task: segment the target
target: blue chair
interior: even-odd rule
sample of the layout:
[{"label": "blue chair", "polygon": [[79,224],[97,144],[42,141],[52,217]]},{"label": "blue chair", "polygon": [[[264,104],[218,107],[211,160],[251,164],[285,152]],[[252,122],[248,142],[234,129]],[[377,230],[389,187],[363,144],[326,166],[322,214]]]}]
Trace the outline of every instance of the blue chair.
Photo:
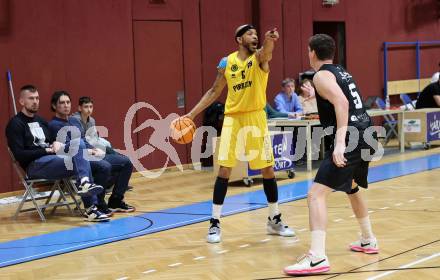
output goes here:
[{"label": "blue chair", "polygon": [[411,99],[407,94],[402,94],[401,93],[400,98],[405,106],[405,109],[408,110],[414,110],[415,108],[415,107],[412,100]]},{"label": "blue chair", "polygon": [[[398,124],[398,122],[391,113],[386,115],[384,115],[385,123],[389,128],[389,129],[385,137],[385,145],[387,144],[393,135],[397,137],[398,137],[398,134],[396,128]],[[379,109],[386,110],[386,105],[383,99],[377,97],[375,101],[376,104]]]}]

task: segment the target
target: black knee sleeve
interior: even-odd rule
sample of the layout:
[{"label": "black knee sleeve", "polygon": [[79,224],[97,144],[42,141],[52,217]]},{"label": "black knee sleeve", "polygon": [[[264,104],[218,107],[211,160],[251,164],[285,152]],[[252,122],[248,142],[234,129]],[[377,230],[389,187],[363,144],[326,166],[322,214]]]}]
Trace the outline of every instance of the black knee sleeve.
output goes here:
[{"label": "black knee sleeve", "polygon": [[275,178],[271,178],[273,179],[263,179],[263,185],[265,194],[269,203],[274,203],[278,201],[278,195],[277,184]]},{"label": "black knee sleeve", "polygon": [[348,192],[346,193],[349,195],[357,193],[359,190],[359,186],[355,186],[357,187],[353,188]]},{"label": "black knee sleeve", "polygon": [[228,181],[230,179],[220,178],[222,177],[217,177],[216,181],[215,181],[213,197],[213,203],[218,205],[222,205],[226,196],[227,191]]}]

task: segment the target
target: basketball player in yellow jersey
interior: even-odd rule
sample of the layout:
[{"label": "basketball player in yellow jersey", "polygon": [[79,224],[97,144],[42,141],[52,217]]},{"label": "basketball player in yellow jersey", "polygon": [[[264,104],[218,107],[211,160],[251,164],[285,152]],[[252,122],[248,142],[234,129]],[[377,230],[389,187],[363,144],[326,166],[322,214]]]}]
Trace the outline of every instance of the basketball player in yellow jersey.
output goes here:
[{"label": "basketball player in yellow jersey", "polygon": [[279,35],[276,29],[266,32],[265,39],[261,48],[257,48],[259,43],[256,29],[250,24],[239,26],[235,33],[235,39],[238,44],[238,51],[231,54],[221,60],[217,68],[218,73],[214,84],[205,94],[200,101],[190,112],[187,116],[192,119],[216,100],[221,94],[223,89],[227,84],[228,92],[225,108],[225,115],[220,142],[218,159],[220,167],[214,188],[212,214],[207,239],[208,243],[216,243],[221,241],[220,219],[222,206],[226,195],[228,182],[232,169],[236,164],[237,156],[244,153],[252,169],[262,169],[264,191],[268,200],[269,214],[267,225],[267,233],[283,236],[295,236],[294,231],[282,223],[280,213],[278,209],[278,193],[273,166],[274,162],[271,142],[267,126],[266,114],[264,110],[266,103],[266,88],[268,79],[269,65],[274,47]]}]

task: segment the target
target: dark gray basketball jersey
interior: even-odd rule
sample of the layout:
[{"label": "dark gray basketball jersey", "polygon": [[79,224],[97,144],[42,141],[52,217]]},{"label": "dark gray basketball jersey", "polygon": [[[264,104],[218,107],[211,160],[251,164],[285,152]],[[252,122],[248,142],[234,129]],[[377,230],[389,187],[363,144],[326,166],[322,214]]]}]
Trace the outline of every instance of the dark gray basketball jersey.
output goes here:
[{"label": "dark gray basketball jersey", "polygon": [[[339,86],[347,99],[349,103],[348,126],[353,126],[360,130],[364,130],[371,125],[371,119],[367,113],[362,101],[359,90],[354,81],[352,75],[347,72],[342,66],[333,64],[323,64],[319,70],[319,71],[324,70],[330,71],[334,75]],[[324,128],[334,126],[332,127],[337,128],[335,108],[334,105],[327,100],[323,99],[317,91],[316,97],[318,110],[320,121]]]}]

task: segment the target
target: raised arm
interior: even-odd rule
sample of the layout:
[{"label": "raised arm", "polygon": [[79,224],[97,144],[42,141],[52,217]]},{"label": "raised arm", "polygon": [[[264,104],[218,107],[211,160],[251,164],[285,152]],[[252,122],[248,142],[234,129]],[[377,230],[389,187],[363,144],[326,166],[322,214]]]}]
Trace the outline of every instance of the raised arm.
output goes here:
[{"label": "raised arm", "polygon": [[277,41],[279,37],[279,33],[278,33],[276,28],[273,29],[265,33],[265,38],[262,47],[257,51],[256,56],[260,64],[260,67],[266,72],[270,71],[269,70],[269,62],[272,58],[272,54],[275,46],[275,42]]},{"label": "raised arm", "polygon": [[216,99],[218,99],[222,92],[222,91],[226,84],[226,80],[224,76],[225,69],[219,67],[218,70],[216,78],[211,88],[207,91],[199,102],[195,106],[186,116],[187,117],[191,119],[193,119],[200,113],[213,103]]},{"label": "raised arm", "polygon": [[334,152],[333,153],[333,161],[338,167],[342,167],[346,165],[346,160],[344,156],[345,148],[346,148],[345,139],[347,131],[348,122],[349,106],[348,100],[337,83],[335,76],[331,72],[327,71],[320,71],[315,74],[313,79],[316,89],[320,96],[332,103],[335,109],[337,126]]}]

